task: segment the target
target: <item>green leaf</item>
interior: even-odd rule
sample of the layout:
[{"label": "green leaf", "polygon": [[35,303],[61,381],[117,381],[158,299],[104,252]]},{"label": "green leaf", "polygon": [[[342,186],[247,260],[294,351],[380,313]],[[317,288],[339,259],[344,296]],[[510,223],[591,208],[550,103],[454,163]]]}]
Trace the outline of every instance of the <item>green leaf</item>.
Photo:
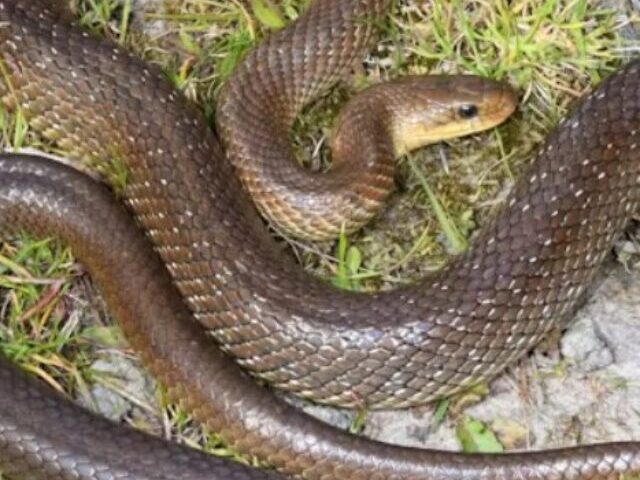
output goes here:
[{"label": "green leaf", "polygon": [[28,123],[21,109],[17,109],[15,116],[15,122],[13,138],[12,143],[14,149],[18,150],[24,146],[24,141],[26,134],[28,130]]},{"label": "green leaf", "polygon": [[348,245],[348,241],[343,228],[338,240],[338,248],[337,257],[338,261],[336,273],[331,280],[334,286],[343,289],[350,289],[350,284],[346,264],[346,256]]},{"label": "green leaf", "polygon": [[446,415],[450,403],[449,399],[443,399],[438,402],[433,418],[433,422],[437,425],[442,423]]},{"label": "green leaf", "polygon": [[356,275],[361,267],[362,261],[362,255],[359,249],[354,246],[350,246],[347,252],[346,259],[346,263],[348,271],[352,275]]},{"label": "green leaf", "polygon": [[446,213],[438,198],[431,188],[425,176],[411,157],[407,157],[409,165],[422,187],[428,198],[433,209],[439,224],[449,244],[451,253],[456,255],[466,251],[468,244],[466,239],[459,230],[455,224]]},{"label": "green leaf", "polygon": [[86,339],[106,347],[117,348],[122,348],[126,343],[122,335],[119,330],[112,327],[98,326],[89,326],[82,333],[82,337]]},{"label": "green leaf", "polygon": [[130,25],[130,21],[132,12],[132,0],[125,0],[123,8],[122,16],[120,26],[120,36],[119,40],[121,44],[125,44],[127,33]]},{"label": "green leaf", "polygon": [[365,426],[368,413],[366,409],[358,409],[349,427],[349,432],[353,434],[357,434],[361,433]]},{"label": "green leaf", "polygon": [[275,30],[281,29],[285,26],[285,22],[278,8],[268,0],[251,0],[251,5],[257,19],[261,24],[270,29]]},{"label": "green leaf", "polygon": [[182,48],[191,54],[196,55],[201,54],[200,47],[193,37],[189,32],[184,29],[180,29],[178,34]]},{"label": "green leaf", "polygon": [[499,453],[504,451],[504,448],[495,435],[484,423],[471,417],[465,417],[458,424],[456,430],[457,437],[465,453]]},{"label": "green leaf", "polygon": [[239,30],[239,31],[228,36],[225,42],[224,52],[220,59],[216,64],[216,68],[222,81],[226,80],[228,78],[244,55],[253,45],[253,39],[251,33],[246,30]]},{"label": "green leaf", "polygon": [[362,253],[356,246],[350,246],[346,235],[343,228],[338,239],[337,250],[337,265],[335,274],[330,280],[333,285],[339,288],[349,290],[357,290],[361,289],[361,284],[357,277],[359,273],[362,262]]}]

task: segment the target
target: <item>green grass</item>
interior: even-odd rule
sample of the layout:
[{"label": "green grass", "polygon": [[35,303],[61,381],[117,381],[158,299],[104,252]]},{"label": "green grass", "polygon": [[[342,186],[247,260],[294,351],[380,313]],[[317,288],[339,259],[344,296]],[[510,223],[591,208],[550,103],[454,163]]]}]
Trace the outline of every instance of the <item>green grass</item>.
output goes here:
[{"label": "green grass", "polygon": [[[621,25],[614,12],[587,7],[589,2],[576,0],[498,0],[494,2],[430,0],[421,8],[396,8],[393,17],[381,27],[381,40],[366,61],[366,69],[360,69],[323,101],[311,105],[298,120],[292,136],[302,162],[320,170],[327,165],[326,139],[342,100],[368,84],[407,73],[474,73],[507,80],[522,94],[522,106],[511,121],[492,132],[439,145],[415,153],[399,162],[398,177],[402,192],[395,195],[379,218],[360,232],[332,243],[308,244],[290,241],[291,248],[306,270],[329,279],[343,288],[374,290],[407,283],[445,265],[452,252],[463,249],[474,229],[486,220],[552,126],[566,112],[568,105],[621,63],[626,44],[619,34]],[[70,397],[85,396],[92,381],[114,384],[91,370],[91,363],[121,349],[128,358],[134,358],[112,326],[99,297],[67,249],[51,241],[22,237],[19,241],[0,245],[1,322],[0,348],[27,369]],[[231,0],[189,0],[157,3],[157,9],[142,16],[131,11],[132,0],[73,0],[75,11],[85,26],[124,45],[150,61],[160,63],[175,86],[203,108],[213,125],[216,93],[245,52],[271,30],[295,19],[307,2],[302,0],[259,0],[256,13]],[[147,430],[226,456],[234,456],[215,435],[203,431],[181,410],[167,404],[162,390],[158,388],[159,403],[138,399],[128,421]],[[0,112],[0,129],[3,147],[29,146],[59,154],[64,153],[30,132],[22,116]],[[110,176],[118,186],[127,179],[117,162]],[[140,33],[140,21],[152,27],[148,36]]]}]

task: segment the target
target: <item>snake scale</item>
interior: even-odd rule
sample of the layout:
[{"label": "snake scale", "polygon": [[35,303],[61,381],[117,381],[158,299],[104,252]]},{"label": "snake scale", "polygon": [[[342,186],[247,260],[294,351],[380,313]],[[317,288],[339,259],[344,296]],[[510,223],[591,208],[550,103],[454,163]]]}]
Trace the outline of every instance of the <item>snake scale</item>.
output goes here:
[{"label": "snake scale", "polygon": [[0,161],[0,229],[8,236],[24,230],[63,239],[87,266],[132,345],[175,400],[237,449],[270,463],[282,473],[263,472],[220,460],[112,425],[68,404],[3,361],[0,367],[0,464],[6,473],[29,479],[155,479],[276,478],[286,474],[312,479],[614,479],[622,472],[640,472],[640,443],[618,443],[537,452],[474,456],[392,446],[339,432],[285,404],[248,377],[204,336],[205,326],[244,366],[283,389],[330,404],[411,405],[441,396],[495,374],[529,350],[557,322],[570,315],[613,243],[640,203],[640,63],[632,61],[581,101],[549,136],[536,159],[506,199],[505,207],[478,235],[471,249],[436,276],[400,290],[369,295],[339,292],[304,274],[276,248],[233,170],[251,170],[244,162],[257,152],[275,160],[278,172],[292,172],[281,160],[290,154],[282,138],[299,108],[346,72],[370,41],[374,21],[387,11],[390,2],[382,0],[316,0],[294,25],[271,37],[249,56],[230,79],[217,110],[228,159],[202,115],[165,81],[160,71],[106,41],[95,39],[72,24],[58,3],[45,0],[0,0],[0,53],[6,73],[3,102],[24,112],[33,127],[78,158],[120,159],[130,171],[124,198],[164,261],[159,260],[122,207],[116,205],[106,189],[69,168],[32,157],[5,155]]}]

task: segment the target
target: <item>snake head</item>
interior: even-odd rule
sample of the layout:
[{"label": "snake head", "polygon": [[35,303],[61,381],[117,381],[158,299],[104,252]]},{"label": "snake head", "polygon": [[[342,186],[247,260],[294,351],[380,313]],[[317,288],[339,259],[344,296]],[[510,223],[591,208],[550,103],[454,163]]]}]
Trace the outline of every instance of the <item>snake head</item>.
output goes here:
[{"label": "snake head", "polygon": [[497,126],[510,116],[517,106],[518,98],[513,89],[507,84],[484,78],[466,75],[452,76],[409,76],[371,88],[371,92],[362,94],[388,99],[385,108],[388,125],[396,155],[401,155],[426,145],[453,138],[473,134]]}]

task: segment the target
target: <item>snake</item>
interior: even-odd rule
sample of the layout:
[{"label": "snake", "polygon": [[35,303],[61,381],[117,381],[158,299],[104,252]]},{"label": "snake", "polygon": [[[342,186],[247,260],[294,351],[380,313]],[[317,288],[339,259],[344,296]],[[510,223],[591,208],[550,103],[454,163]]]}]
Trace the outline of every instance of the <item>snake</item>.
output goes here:
[{"label": "snake", "polygon": [[[326,404],[378,408],[415,405],[445,396],[492,377],[533,348],[557,322],[567,319],[585,294],[614,241],[637,210],[640,199],[640,104],[639,61],[629,62],[573,107],[572,112],[552,131],[495,216],[478,233],[471,247],[436,275],[398,290],[369,294],[339,291],[302,271],[275,243],[259,214],[305,238],[346,225],[332,208],[341,203],[357,217],[349,230],[374,215],[375,205],[388,196],[390,158],[414,146],[414,140],[399,140],[377,100],[384,95],[375,87],[344,114],[348,124],[368,110],[384,120],[381,129],[334,137],[335,146],[361,150],[354,159],[365,171],[342,182],[330,172],[318,181],[334,192],[333,200],[317,192],[324,221],[298,191],[303,186],[319,191],[293,160],[287,132],[300,109],[350,70],[373,39],[376,22],[391,8],[386,0],[315,0],[293,25],[272,35],[244,58],[221,92],[216,117],[220,141],[201,112],[170,85],[160,70],[116,45],[81,30],[63,7],[50,0],[0,0],[0,55],[4,72],[2,101],[8,108],[22,111],[32,127],[76,158],[123,162],[129,174],[122,195],[129,211],[115,201],[109,190],[68,167],[31,156],[8,154],[0,158],[0,229],[7,237],[23,231],[55,237],[69,244],[91,274],[134,349],[167,389],[168,396],[237,450],[272,465],[278,472],[256,470],[158,440],[99,419],[52,393],[4,360],[0,364],[0,465],[7,474],[30,479],[306,478],[311,479],[610,479],[640,471],[640,443],[622,442],[534,452],[472,455],[394,446],[338,431],[283,402],[273,391],[257,385],[241,366],[279,389]],[[481,96],[469,96],[440,114],[473,122]],[[413,115],[407,122],[419,144],[430,140]],[[256,209],[244,189],[268,200]],[[290,199],[309,208],[295,211],[285,206]],[[304,227],[292,227],[295,215],[307,220]],[[470,79],[463,79],[461,93],[469,95]],[[498,95],[507,103],[512,94],[505,89]]]}]

